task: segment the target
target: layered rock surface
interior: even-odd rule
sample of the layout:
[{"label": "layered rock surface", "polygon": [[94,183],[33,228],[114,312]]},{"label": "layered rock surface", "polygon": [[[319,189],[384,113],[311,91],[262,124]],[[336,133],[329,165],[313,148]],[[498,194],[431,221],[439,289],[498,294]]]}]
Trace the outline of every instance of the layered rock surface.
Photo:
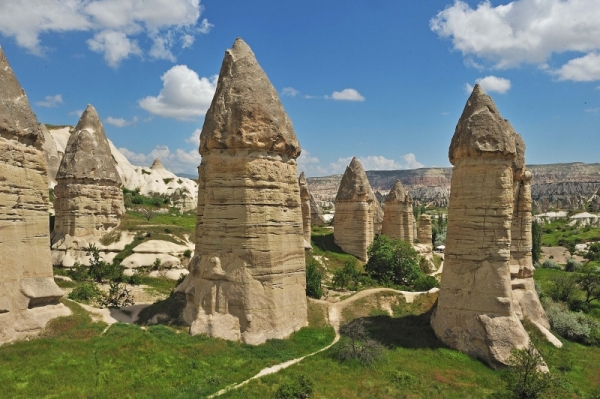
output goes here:
[{"label": "layered rock surface", "polygon": [[34,336],[40,332],[52,318],[70,314],[68,308],[58,302],[64,294],[54,282],[50,259],[48,219],[48,173],[44,150],[44,136],[30,107],[27,97],[15,76],[3,52],[0,47],[0,254],[0,345],[9,342]]},{"label": "layered rock surface", "polygon": [[346,252],[355,256],[363,261],[367,261],[367,249],[374,239],[374,231],[375,197],[360,161],[354,157],[345,172],[340,184],[335,201],[334,234],[334,242]]},{"label": "layered rock surface", "polygon": [[89,238],[88,242],[100,238],[117,226],[124,211],[123,195],[121,189],[121,180],[116,168],[104,130],[94,106],[88,105],[81,117],[74,132],[70,137],[56,177],[57,184],[54,190],[55,196],[55,223],[52,235],[52,245],[54,250],[65,251],[74,250],[81,251],[80,242],[73,239]]},{"label": "layered rock surface", "polygon": [[418,236],[417,238],[420,244],[432,246],[432,223],[430,215],[421,214],[419,218],[418,232]]},{"label": "layered rock surface", "polygon": [[450,162],[454,165],[449,209],[444,268],[442,274],[438,305],[431,319],[431,324],[438,338],[448,345],[483,360],[493,367],[506,366],[512,350],[528,346],[529,338],[514,309],[511,282],[510,262],[511,258],[511,234],[513,218],[514,196],[514,174],[516,169],[524,168],[522,140],[507,121],[502,118],[492,100],[477,84],[466,105],[451,142],[449,153]]},{"label": "layered rock surface", "polygon": [[413,202],[411,197],[406,191],[400,180],[397,180],[392,189],[387,196],[385,203],[385,209],[382,227],[382,234],[386,235],[394,239],[398,239],[406,241],[412,244],[414,240],[414,227],[415,223],[413,211]]},{"label": "layered rock surface", "polygon": [[301,150],[291,123],[280,102],[276,92],[246,43],[238,38],[232,48],[226,51],[213,101],[207,113],[200,138],[201,163],[199,171],[198,209],[196,250],[190,266],[190,274],[178,288],[178,292],[185,294],[187,302],[183,315],[193,334],[203,333],[230,340],[241,340],[250,344],[258,344],[272,338],[283,338],[307,324],[302,213],[296,162]]},{"label": "layered rock surface", "polygon": [[298,179],[300,190],[301,205],[303,224],[303,231],[305,243],[304,242],[305,247],[310,247],[311,237],[311,205],[310,203],[311,199],[310,190],[309,192],[304,172],[300,173],[299,180]]}]

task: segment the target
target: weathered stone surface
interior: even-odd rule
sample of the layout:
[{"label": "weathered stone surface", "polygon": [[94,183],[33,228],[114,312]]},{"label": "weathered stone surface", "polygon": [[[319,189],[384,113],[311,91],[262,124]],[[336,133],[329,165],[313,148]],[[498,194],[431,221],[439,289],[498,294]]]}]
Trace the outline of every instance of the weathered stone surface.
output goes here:
[{"label": "weathered stone surface", "polygon": [[373,226],[374,234],[381,234],[384,216],[384,211],[381,204],[377,198],[378,197],[374,196],[373,207]]},{"label": "weathered stone surface", "polygon": [[123,196],[120,188],[122,183],[112,156],[109,144],[99,117],[93,106],[88,105],[81,117],[74,131],[69,138],[56,178],[57,182],[55,189],[55,209],[56,213],[54,230],[52,236],[52,244],[55,249],[61,246],[67,237],[82,237],[99,238],[118,225],[124,210]]},{"label": "weathered stone surface", "polygon": [[48,179],[49,187],[52,188],[56,185],[56,177],[60,163],[62,158],[62,154],[59,154],[57,148],[56,144],[50,133],[44,124],[39,124],[39,127],[43,135],[44,139],[43,148],[45,155],[47,163],[48,169]]},{"label": "weathered stone surface", "polygon": [[521,158],[523,149],[517,149],[519,138],[509,123],[501,117],[491,99],[477,84],[467,103],[455,131],[449,153],[450,162],[454,165],[449,209],[445,256],[438,305],[431,319],[432,326],[437,336],[446,344],[483,360],[493,367],[501,367],[507,364],[512,349],[527,347],[529,338],[513,308],[510,266],[511,252],[511,234],[514,200],[513,174],[516,166],[523,167]]},{"label": "weathered stone surface", "polygon": [[299,180],[298,179],[300,189],[301,207],[302,212],[303,224],[304,239],[310,246],[311,238],[311,207],[310,203],[311,197],[308,187],[304,172],[300,173]]},{"label": "weathered stone surface", "polygon": [[367,249],[374,239],[374,227],[375,199],[374,194],[370,186],[365,172],[359,160],[354,157],[345,172],[339,187],[335,201],[334,234],[334,241],[346,252],[351,254],[364,261],[367,261]]},{"label": "weathered stone surface", "polygon": [[420,244],[428,245],[429,246],[433,246],[432,241],[432,223],[430,215],[421,214],[419,218],[418,232],[418,236],[417,238]]},{"label": "weathered stone surface", "polygon": [[397,180],[392,189],[387,196],[385,203],[385,210],[382,228],[382,234],[386,235],[394,239],[398,239],[406,241],[412,244],[414,240],[414,225],[415,223],[413,211],[413,202],[411,197],[404,188],[400,180]]},{"label": "weathered stone surface", "polygon": [[247,44],[238,38],[231,49],[226,51],[215,95],[207,114],[201,134],[197,223],[195,255],[190,264],[190,274],[178,288],[178,292],[185,294],[187,302],[184,315],[192,334],[202,333],[256,345],[272,338],[283,338],[307,324],[302,213],[296,161],[300,148],[291,124],[275,91]]},{"label": "weathered stone surface", "polygon": [[43,150],[44,138],[27,98],[0,47],[0,255],[0,345],[9,342],[34,336],[42,330],[50,319],[58,316],[71,314],[68,308],[58,302],[63,293],[54,282],[50,259],[48,219],[48,181],[46,160]]},{"label": "weathered stone surface", "polygon": [[311,221],[311,226],[325,226],[327,223],[323,216],[323,212],[322,212],[321,208],[310,191],[309,190],[310,196]]}]

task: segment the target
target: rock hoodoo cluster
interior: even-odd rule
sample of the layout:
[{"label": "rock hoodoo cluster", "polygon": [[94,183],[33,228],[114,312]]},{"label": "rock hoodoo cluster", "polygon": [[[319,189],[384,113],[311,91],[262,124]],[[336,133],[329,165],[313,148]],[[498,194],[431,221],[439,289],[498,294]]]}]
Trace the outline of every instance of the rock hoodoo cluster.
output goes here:
[{"label": "rock hoodoo cluster", "polygon": [[404,188],[400,180],[397,180],[392,189],[387,196],[385,203],[385,209],[382,227],[382,234],[386,235],[394,239],[398,239],[406,241],[412,244],[414,240],[414,227],[415,223],[413,211],[413,202],[411,197]]},{"label": "rock hoodoo cluster", "polygon": [[0,47],[0,255],[0,345],[39,334],[51,318],[70,314],[68,308],[58,302],[64,294],[54,282],[50,259],[48,219],[48,184],[47,165],[43,149],[44,137],[25,94]]},{"label": "rock hoodoo cluster", "polygon": [[192,334],[204,333],[216,337],[258,345],[270,338],[283,338],[307,324],[307,313],[302,209],[297,174],[296,158],[300,155],[300,148],[291,123],[272,85],[247,44],[238,38],[232,48],[226,51],[214,97],[206,115],[200,138],[201,164],[199,168],[199,185],[195,255],[190,264],[190,274],[177,290],[185,294],[187,303],[183,314]]},{"label": "rock hoodoo cluster", "polygon": [[417,238],[420,244],[432,246],[432,227],[431,216],[424,214],[420,214],[419,221]]},{"label": "rock hoodoo cluster", "polygon": [[334,234],[334,241],[346,252],[355,256],[363,261],[367,261],[367,250],[374,238],[374,230],[375,198],[365,172],[359,160],[355,156],[345,171],[338,190],[335,201]]},{"label": "rock hoodoo cluster", "polygon": [[302,216],[303,222],[304,244],[305,248],[310,248],[311,236],[311,197],[310,193],[304,172],[302,172],[299,177],[299,181],[301,204]]},{"label": "rock hoodoo cluster", "polygon": [[[437,308],[432,317],[431,324],[437,336],[446,344],[483,360],[493,367],[501,367],[507,364],[512,349],[526,347],[530,340],[516,313],[512,288],[520,284],[515,281],[511,287],[511,267],[526,277],[531,248],[526,237],[531,220],[526,211],[531,202],[526,200],[528,175],[524,170],[524,143],[507,120],[502,118],[491,98],[476,84],[457,125],[449,150],[449,158],[453,168],[444,265]],[[526,289],[522,295],[529,302],[536,291]]]},{"label": "rock hoodoo cluster", "polygon": [[[68,141],[63,158],[56,176],[57,184],[55,188],[55,223],[52,235],[52,248],[59,251],[80,250],[91,240],[98,239],[117,226],[124,211],[123,195],[121,189],[121,181],[100,119],[93,106],[88,105]],[[61,264],[54,253],[54,264]],[[89,238],[82,240],[78,238]]]}]

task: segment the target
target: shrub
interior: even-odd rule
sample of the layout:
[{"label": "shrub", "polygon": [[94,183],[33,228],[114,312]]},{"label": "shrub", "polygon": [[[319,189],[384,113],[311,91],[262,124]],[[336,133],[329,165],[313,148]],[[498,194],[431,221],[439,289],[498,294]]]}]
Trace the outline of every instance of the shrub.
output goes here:
[{"label": "shrub", "polygon": [[98,248],[95,245],[91,244],[85,249],[87,255],[92,257],[90,260],[89,275],[93,280],[100,283],[105,279],[113,281],[120,281],[122,278],[122,273],[123,269],[121,265],[117,263],[110,263],[106,262],[100,257]]},{"label": "shrub", "polygon": [[575,272],[579,270],[582,266],[583,265],[574,258],[572,257],[568,259],[565,267],[565,271],[570,272]]},{"label": "shrub", "polygon": [[321,284],[322,280],[322,275],[318,268],[318,263],[312,256],[306,266],[306,295],[312,298],[318,299],[323,296],[323,292]]},{"label": "shrub", "polygon": [[422,272],[426,274],[428,274],[434,271],[434,267],[432,262],[430,261],[425,257],[419,257],[419,267]]},{"label": "shrub", "polygon": [[192,251],[189,249],[188,249],[184,251],[183,256],[186,258],[191,258],[192,254]]},{"label": "shrub", "polygon": [[332,283],[334,288],[339,289],[343,289],[347,287],[354,290],[358,289],[358,284],[360,280],[360,272],[356,268],[356,259],[350,259],[345,261],[342,269],[335,272],[333,278]]},{"label": "shrub", "polygon": [[137,270],[133,272],[133,274],[126,279],[126,282],[130,284],[131,285],[140,285],[142,282],[141,276],[138,270]]},{"label": "shrub", "polygon": [[134,195],[131,200],[132,203],[138,205],[143,203],[143,197],[139,195]]},{"label": "shrub", "polygon": [[595,300],[600,300],[600,268],[589,264],[587,264],[580,269],[578,274],[576,280],[580,288],[585,292],[586,296],[585,302],[589,304],[590,303]]},{"label": "shrub", "polygon": [[555,301],[561,301],[567,303],[573,298],[577,291],[577,283],[576,276],[562,273],[559,275],[553,276],[550,280],[552,284],[548,291],[548,295]]},{"label": "shrub", "polygon": [[75,301],[91,301],[96,299],[100,297],[101,293],[97,286],[91,282],[84,282],[68,294],[68,298]]},{"label": "shrub", "polygon": [[109,292],[104,297],[101,304],[104,306],[112,308],[119,308],[134,305],[133,297],[130,292],[127,288],[125,284],[120,284],[117,282],[110,282]]},{"label": "shrub", "polygon": [[394,240],[384,235],[378,235],[368,249],[369,260],[365,266],[365,270],[371,277],[380,282],[391,282],[396,285],[412,286],[415,280],[424,274],[419,268],[418,255],[410,243],[400,240]]},{"label": "shrub", "polygon": [[380,359],[383,355],[383,346],[378,342],[370,337],[366,329],[366,327],[370,322],[363,318],[358,318],[340,327],[340,333],[343,337],[342,341],[338,345],[334,354],[337,359],[341,361],[356,360],[363,365],[369,365]]},{"label": "shrub", "polygon": [[569,340],[587,344],[599,344],[597,338],[599,326],[598,323],[581,313],[570,312],[564,304],[557,303],[546,299],[543,304],[550,322],[552,329],[561,336]]},{"label": "shrub", "polygon": [[303,399],[310,398],[313,392],[313,381],[308,377],[304,375],[300,375],[296,380],[290,383],[284,384],[280,386],[276,393],[275,398],[278,399]]},{"label": "shrub", "polygon": [[526,399],[534,399],[540,397],[544,392],[549,390],[555,386],[556,382],[548,372],[541,371],[540,367],[545,366],[543,358],[535,348],[531,340],[528,347],[523,349],[514,349],[511,353],[509,360],[509,370],[503,377],[506,383],[506,387],[511,394],[511,398]]},{"label": "shrub", "polygon": [[413,287],[415,291],[428,291],[433,288],[439,287],[439,283],[437,279],[433,276],[422,276],[415,280]]},{"label": "shrub", "polygon": [[68,273],[73,280],[78,281],[84,281],[88,279],[89,278],[88,269],[87,267],[83,265],[78,262],[77,261],[71,269],[70,269]]},{"label": "shrub", "polygon": [[542,268],[546,269],[550,269],[561,270],[561,267],[555,262],[549,259],[546,259],[541,266]]},{"label": "shrub", "polygon": [[[532,254],[533,262],[538,262],[540,258],[541,254],[542,229],[539,223],[534,220],[532,223]],[[551,228],[549,233],[553,232]]]}]

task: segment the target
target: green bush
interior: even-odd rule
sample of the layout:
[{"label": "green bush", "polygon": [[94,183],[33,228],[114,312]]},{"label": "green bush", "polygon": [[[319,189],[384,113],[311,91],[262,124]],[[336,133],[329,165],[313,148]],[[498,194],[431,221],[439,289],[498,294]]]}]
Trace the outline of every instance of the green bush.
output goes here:
[{"label": "green bush", "polygon": [[582,266],[583,265],[574,258],[572,257],[568,259],[565,267],[565,271],[570,272],[575,272],[579,270]]},{"label": "green bush", "polygon": [[539,370],[545,364],[543,359],[530,340],[529,347],[522,349],[514,349],[511,353],[508,372],[503,377],[506,383],[507,390],[510,392],[510,398],[519,399],[533,399],[541,397],[543,393],[550,390],[556,385],[556,381],[550,373]]},{"label": "green bush", "polygon": [[548,295],[555,301],[561,301],[567,303],[572,300],[577,292],[577,281],[576,276],[570,274],[562,273],[552,277],[550,280],[552,284],[548,290]]},{"label": "green bush", "polygon": [[305,399],[310,398],[313,392],[313,387],[314,383],[310,378],[304,375],[300,375],[296,380],[290,383],[284,384],[280,386],[276,393],[275,398],[278,399]]},{"label": "green bush", "polygon": [[318,299],[323,296],[322,284],[322,275],[318,268],[318,263],[315,259],[311,257],[306,266],[306,295],[312,298]]},{"label": "green bush", "polygon": [[360,279],[360,272],[356,268],[356,259],[349,259],[344,262],[343,268],[335,272],[332,280],[332,284],[335,289],[344,289],[347,287],[353,290],[357,290]]},{"label": "green bush", "polygon": [[184,251],[183,256],[186,258],[191,258],[192,254],[192,251],[189,249],[188,249]]},{"label": "green bush", "polygon": [[95,284],[91,282],[84,282],[69,293],[68,298],[75,301],[90,301],[95,300],[101,296],[101,292]]},{"label": "green bush", "polygon": [[124,279],[128,284],[133,285],[139,285],[142,283],[142,279],[140,274],[137,270],[135,271],[134,271],[132,275],[125,279]]},{"label": "green bush", "polygon": [[143,197],[139,195],[134,195],[131,200],[132,203],[138,205],[143,204]]},{"label": "green bush", "polygon": [[123,267],[117,263],[109,263],[104,261],[100,256],[98,248],[95,245],[91,244],[85,249],[87,255],[92,257],[90,260],[90,266],[88,272],[90,277],[95,281],[99,283],[106,279],[113,281],[121,281],[122,279]]},{"label": "green bush", "polygon": [[433,276],[423,276],[418,278],[417,278],[413,284],[413,288],[417,291],[428,291],[433,288],[439,287],[439,283],[437,279]]},{"label": "green bush", "polygon": [[561,270],[561,267],[555,262],[549,259],[546,259],[541,266],[542,268],[547,269]]},{"label": "green bush", "polygon": [[134,305],[133,297],[130,292],[127,288],[125,284],[121,284],[117,282],[110,282],[110,286],[108,294],[105,295],[102,301],[102,305],[107,307],[114,308],[119,308]]},{"label": "green bush", "polygon": [[384,235],[378,235],[368,249],[369,260],[365,266],[365,270],[372,278],[381,283],[385,284],[389,282],[399,286],[411,286],[423,273],[419,267],[418,255],[410,243],[400,240],[394,240]]},{"label": "green bush", "polygon": [[545,300],[543,304],[550,322],[552,329],[561,336],[569,340],[591,345],[596,345],[600,343],[598,339],[600,326],[596,321],[582,313],[570,312],[566,305],[554,302],[550,300]]},{"label": "green bush", "polygon": [[89,278],[88,267],[87,267],[83,265],[78,262],[77,261],[71,269],[70,269],[68,273],[73,280],[78,281],[85,281]]}]

